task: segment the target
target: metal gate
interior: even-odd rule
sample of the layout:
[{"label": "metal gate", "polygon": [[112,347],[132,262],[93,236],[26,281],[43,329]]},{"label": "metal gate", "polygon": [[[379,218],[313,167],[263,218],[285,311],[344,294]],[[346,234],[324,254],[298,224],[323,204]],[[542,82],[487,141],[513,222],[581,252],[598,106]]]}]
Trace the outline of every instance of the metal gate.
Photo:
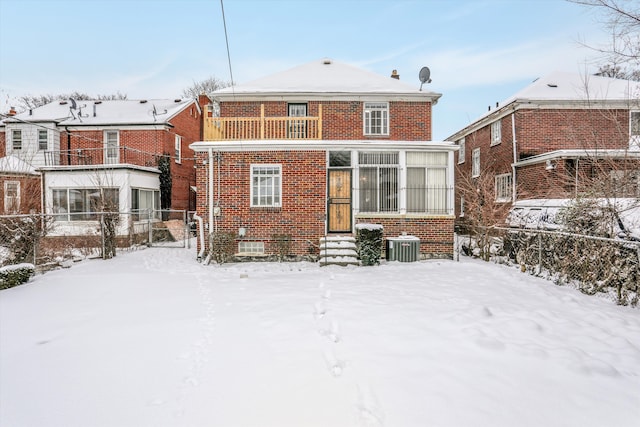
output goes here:
[{"label": "metal gate", "polygon": [[191,229],[190,219],[185,210],[155,210],[150,217],[149,230],[149,238],[150,246],[157,247],[168,247],[183,248],[190,247]]}]

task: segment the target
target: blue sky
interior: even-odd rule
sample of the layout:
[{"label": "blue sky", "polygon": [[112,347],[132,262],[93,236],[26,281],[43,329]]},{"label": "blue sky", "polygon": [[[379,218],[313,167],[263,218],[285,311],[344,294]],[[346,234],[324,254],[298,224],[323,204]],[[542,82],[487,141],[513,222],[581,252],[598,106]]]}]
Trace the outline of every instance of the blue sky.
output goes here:
[{"label": "blue sky", "polygon": [[[593,51],[581,46],[581,42],[596,45],[606,44],[609,36],[595,11],[563,0],[482,0],[459,1],[397,0],[223,0],[234,81],[239,84],[326,56],[384,75],[397,68],[402,80],[419,86],[418,71],[428,65],[433,80],[427,89],[444,94],[434,107],[433,140],[444,139],[484,113],[488,106],[505,99],[537,78],[555,70],[584,73],[597,70],[598,59]],[[183,89],[210,76],[230,80],[220,0],[0,0],[0,112],[6,112],[19,96],[81,91],[93,95],[121,92],[128,95],[129,99],[179,97]]]}]

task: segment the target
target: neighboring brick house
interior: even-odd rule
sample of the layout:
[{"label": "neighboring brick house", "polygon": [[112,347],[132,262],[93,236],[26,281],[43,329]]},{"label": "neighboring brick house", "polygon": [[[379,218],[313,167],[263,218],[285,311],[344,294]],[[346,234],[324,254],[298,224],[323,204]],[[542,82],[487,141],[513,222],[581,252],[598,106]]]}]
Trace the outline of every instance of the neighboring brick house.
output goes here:
[{"label": "neighboring brick house", "polygon": [[122,211],[153,209],[161,209],[158,161],[164,154],[170,156],[170,169],[172,181],[171,200],[162,201],[162,206],[178,210],[193,210],[195,206],[195,181],[194,156],[188,145],[200,139],[202,131],[202,109],[197,100],[150,99],[146,100],[74,100],[58,101],[18,114],[8,115],[0,124],[0,143],[4,155],[21,159],[42,176],[43,195],[40,210],[56,214],[57,223],[84,221],[85,217],[73,213],[88,212],[98,209],[95,190],[100,188],[101,197],[110,200]]},{"label": "neighboring brick house", "polygon": [[291,237],[289,254],[301,256],[316,253],[321,236],[353,235],[356,223],[373,223],[383,225],[385,238],[406,234],[419,237],[422,257],[451,257],[453,252],[453,223],[454,151],[458,148],[452,143],[431,141],[432,127],[432,108],[441,94],[419,90],[419,81],[412,85],[324,58],[316,61],[242,85],[218,90],[213,99],[219,103],[220,117],[206,120],[204,141],[192,144],[197,160],[197,214],[204,219],[204,231],[219,231],[233,234],[236,255],[273,255],[280,250],[277,236]]},{"label": "neighboring brick house", "polygon": [[456,177],[456,215],[464,225],[465,201],[477,197],[468,192],[481,192],[482,183],[489,183],[489,196],[495,203],[494,210],[505,214],[514,201],[526,199],[551,198],[570,198],[580,195],[597,195],[607,191],[607,196],[622,197],[639,197],[640,175],[640,83],[604,77],[555,72],[532,83],[473,122],[447,139],[456,142],[460,148],[457,158]]},{"label": "neighboring brick house", "polygon": [[40,174],[32,166],[25,162],[14,156],[0,157],[0,214],[27,214],[40,211],[41,201],[41,183]]}]

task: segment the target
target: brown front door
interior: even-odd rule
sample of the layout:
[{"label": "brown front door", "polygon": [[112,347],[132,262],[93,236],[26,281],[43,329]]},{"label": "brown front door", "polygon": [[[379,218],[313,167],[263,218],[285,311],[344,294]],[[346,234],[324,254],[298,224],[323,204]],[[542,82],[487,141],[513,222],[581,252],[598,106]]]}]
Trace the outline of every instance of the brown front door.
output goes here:
[{"label": "brown front door", "polygon": [[328,172],[328,233],[346,232],[351,233],[351,170],[334,169],[329,169]]}]

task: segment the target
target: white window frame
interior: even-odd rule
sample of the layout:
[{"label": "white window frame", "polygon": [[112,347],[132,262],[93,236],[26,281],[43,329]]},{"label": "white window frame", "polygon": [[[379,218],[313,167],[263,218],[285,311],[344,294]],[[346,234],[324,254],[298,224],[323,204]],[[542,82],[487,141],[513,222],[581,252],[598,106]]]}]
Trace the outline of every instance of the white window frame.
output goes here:
[{"label": "white window frame", "polygon": [[[430,153],[406,151],[405,155],[406,163],[404,183],[406,188],[405,200],[407,213],[424,213],[438,215],[451,214],[449,193],[453,190],[449,186],[448,177],[449,155],[445,152]],[[419,181],[420,177],[423,181]]]},{"label": "white window frame", "polygon": [[265,254],[265,249],[264,242],[260,241],[239,241],[238,244],[238,255],[251,256],[259,256]]},{"label": "white window frame", "polygon": [[473,178],[481,176],[480,175],[480,148],[474,148],[472,154],[472,176]]},{"label": "white window frame", "polygon": [[175,151],[175,163],[180,164],[182,159],[181,158],[181,149],[182,139],[180,135],[175,135],[175,141],[174,145]]},{"label": "white window frame", "polygon": [[464,196],[461,196],[460,199],[460,212],[459,217],[464,217],[465,215],[465,200]]},{"label": "white window frame", "polygon": [[369,136],[389,136],[389,102],[364,102],[363,109],[363,134]]},{"label": "white window frame", "polygon": [[[103,164],[118,164],[120,160],[119,158],[120,138],[119,139],[120,134],[118,130],[104,130],[104,147]],[[112,134],[116,134],[115,145],[114,147],[110,139],[109,139]]]},{"label": "white window frame", "polygon": [[629,113],[629,149],[634,150],[640,150],[640,110],[631,110]]},{"label": "white window frame", "polygon": [[499,119],[491,123],[491,129],[490,127],[491,133],[491,146],[496,145],[501,143],[501,119]]},{"label": "white window frame", "polygon": [[458,142],[459,147],[458,154],[458,164],[460,164],[465,163],[466,149],[466,144],[465,139],[463,136]]},{"label": "white window frame", "polygon": [[[360,212],[375,213],[398,213],[400,209],[400,193],[402,190],[400,179],[400,173],[399,152],[395,151],[358,151],[358,204]],[[367,204],[374,207],[372,209],[364,208]]]},{"label": "white window frame", "polygon": [[49,132],[50,131],[41,129],[39,130],[38,131],[38,149],[39,151],[43,151],[48,149],[48,138]]},{"label": "white window frame", "polygon": [[18,151],[22,150],[23,144],[22,134],[22,130],[20,129],[14,129],[11,134],[12,136],[12,150],[14,151]]},{"label": "white window frame", "polygon": [[512,202],[512,192],[513,188],[512,173],[506,173],[504,174],[500,174],[495,176],[495,202]]},{"label": "white window frame", "polygon": [[[250,207],[268,207],[279,208],[282,204],[282,166],[279,164],[251,164],[250,169]],[[260,182],[260,176],[273,178],[271,183],[264,185]],[[256,173],[262,171],[275,173]],[[269,202],[269,197],[272,200]]]},{"label": "white window frame", "polygon": [[[104,201],[109,197],[105,193],[108,192],[113,196],[113,200],[117,205],[113,207],[119,212],[120,208],[120,200],[119,202],[120,189],[116,187],[101,187],[97,188],[73,187],[65,187],[63,188],[55,188],[51,189],[52,201],[52,213],[55,221],[71,222],[74,221],[95,221],[100,220],[96,214],[100,210],[93,203],[94,200]],[[83,209],[77,210],[72,208],[70,192],[76,192],[81,196],[80,198]],[[59,200],[63,204],[56,204],[56,193],[63,195]],[[91,195],[100,192],[99,198],[97,199]]]},{"label": "white window frame", "polygon": [[[15,213],[20,211],[20,181],[4,181],[4,213]],[[15,196],[9,196],[9,186],[15,186]]]}]

